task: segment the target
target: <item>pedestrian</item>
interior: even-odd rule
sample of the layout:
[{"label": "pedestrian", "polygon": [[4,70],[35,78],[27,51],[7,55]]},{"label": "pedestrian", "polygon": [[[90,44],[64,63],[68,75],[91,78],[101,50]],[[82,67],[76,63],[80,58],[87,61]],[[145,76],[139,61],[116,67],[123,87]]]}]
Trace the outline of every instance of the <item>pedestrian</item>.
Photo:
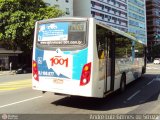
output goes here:
[{"label": "pedestrian", "polygon": [[12,62],[10,62],[10,73],[12,70]]}]

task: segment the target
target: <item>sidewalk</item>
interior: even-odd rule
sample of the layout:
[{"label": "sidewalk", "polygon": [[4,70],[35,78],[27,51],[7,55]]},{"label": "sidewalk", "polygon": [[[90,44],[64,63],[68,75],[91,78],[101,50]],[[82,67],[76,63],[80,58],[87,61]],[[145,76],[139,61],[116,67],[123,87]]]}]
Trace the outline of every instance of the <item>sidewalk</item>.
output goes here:
[{"label": "sidewalk", "polygon": [[11,70],[13,71],[0,71],[0,76],[5,75],[14,75],[15,74],[15,70]]}]

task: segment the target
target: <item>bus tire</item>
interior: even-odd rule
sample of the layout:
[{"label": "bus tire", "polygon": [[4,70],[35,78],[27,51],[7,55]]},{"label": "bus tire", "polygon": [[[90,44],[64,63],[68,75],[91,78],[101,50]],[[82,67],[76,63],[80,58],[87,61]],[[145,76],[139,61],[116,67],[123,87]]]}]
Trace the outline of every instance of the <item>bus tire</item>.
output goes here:
[{"label": "bus tire", "polygon": [[126,75],[123,73],[121,77],[120,90],[120,92],[124,92],[126,88]]}]

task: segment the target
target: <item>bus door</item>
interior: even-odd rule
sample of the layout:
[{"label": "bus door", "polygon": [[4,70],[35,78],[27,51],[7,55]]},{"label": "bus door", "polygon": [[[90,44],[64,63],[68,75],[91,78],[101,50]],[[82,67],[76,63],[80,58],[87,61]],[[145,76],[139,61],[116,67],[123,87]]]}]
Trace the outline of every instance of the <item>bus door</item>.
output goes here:
[{"label": "bus door", "polygon": [[106,82],[105,80],[106,86],[105,84],[106,88],[105,86],[105,92],[107,92],[111,90],[111,63],[110,50],[110,39],[111,38],[107,37],[105,39],[105,47],[104,51],[105,49],[105,54],[106,68],[106,74],[105,72],[106,76]]},{"label": "bus door", "polygon": [[108,31],[106,31],[108,30],[102,27],[97,25],[97,45],[98,49],[99,65],[99,80],[104,80],[104,93],[109,92],[111,89],[111,65],[110,50],[111,49],[110,46],[110,39],[108,35],[107,34]]}]

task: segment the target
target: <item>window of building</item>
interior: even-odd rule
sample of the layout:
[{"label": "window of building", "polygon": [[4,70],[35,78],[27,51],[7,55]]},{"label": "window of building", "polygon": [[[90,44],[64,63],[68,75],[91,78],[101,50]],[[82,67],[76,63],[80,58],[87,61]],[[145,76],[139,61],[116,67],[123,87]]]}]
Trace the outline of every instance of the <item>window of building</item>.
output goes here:
[{"label": "window of building", "polygon": [[70,2],[68,1],[70,0],[65,0],[66,3]]},{"label": "window of building", "polygon": [[55,7],[57,8],[61,7],[59,5],[55,4]]},{"label": "window of building", "polygon": [[102,18],[103,20],[104,18],[104,14],[100,14],[100,15]]},{"label": "window of building", "polygon": [[52,4],[49,3],[45,3],[46,6],[50,6]]},{"label": "window of building", "polygon": [[104,5],[101,5],[102,9],[103,11],[104,9]]},{"label": "window of building", "polygon": [[91,11],[92,17],[95,17],[95,12],[93,11]]},{"label": "window of building", "polygon": [[69,15],[70,14],[69,9],[70,8],[66,8],[66,14]]},{"label": "window of building", "polygon": [[92,7],[94,7],[95,6],[95,2],[91,1]]}]

